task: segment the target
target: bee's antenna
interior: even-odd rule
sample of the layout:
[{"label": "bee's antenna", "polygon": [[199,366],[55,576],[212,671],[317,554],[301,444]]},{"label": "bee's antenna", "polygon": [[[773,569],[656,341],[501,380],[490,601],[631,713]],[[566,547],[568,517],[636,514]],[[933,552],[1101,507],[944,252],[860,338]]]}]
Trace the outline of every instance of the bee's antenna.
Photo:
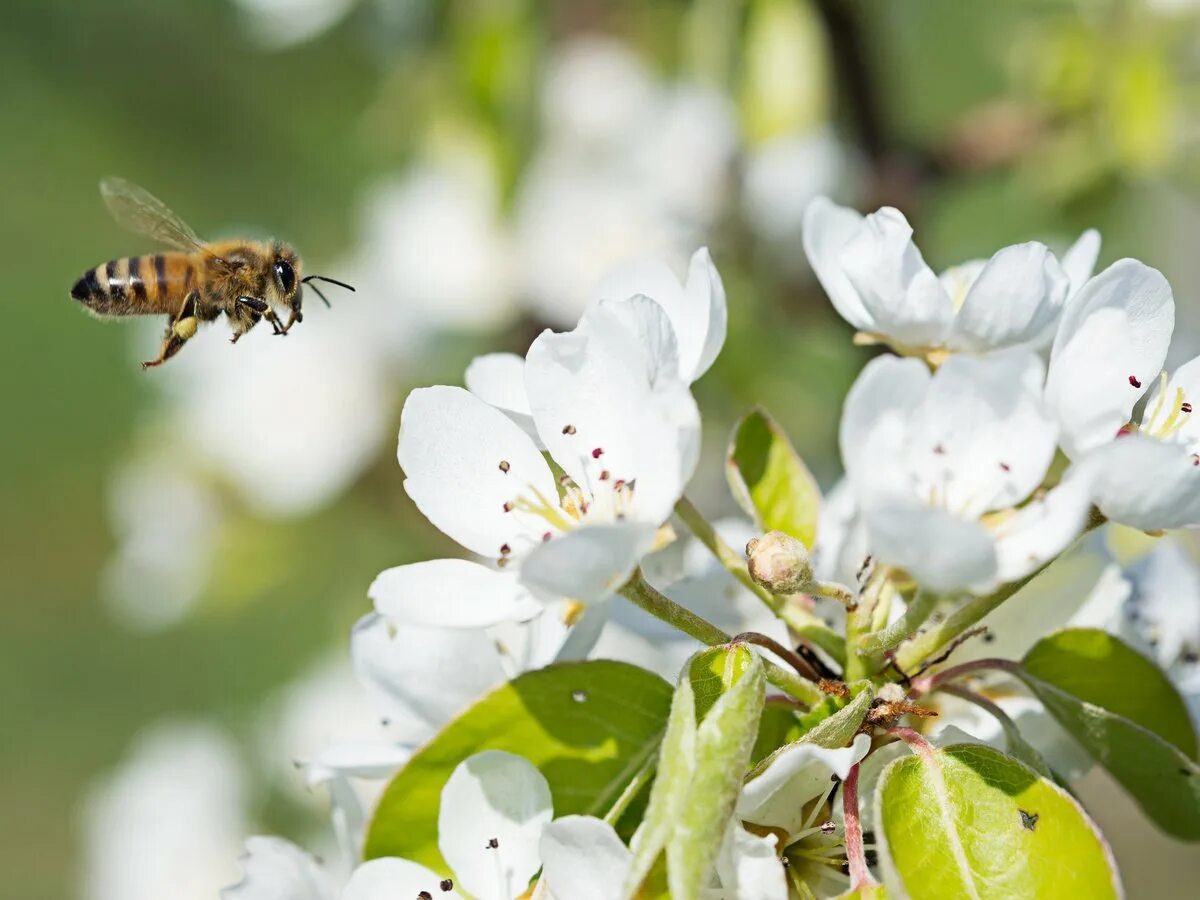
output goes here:
[{"label": "bee's antenna", "polygon": [[356,290],[353,286],[341,281],[321,275],[309,275],[302,279],[302,283],[307,283],[313,280],[321,280],[338,286],[353,292]]},{"label": "bee's antenna", "polygon": [[327,282],[349,290],[354,293],[355,288],[348,284],[329,277],[318,275],[310,275],[301,279],[302,284],[308,284],[317,294],[327,307],[331,308],[331,304],[320,289],[310,283],[315,280],[318,280]]}]

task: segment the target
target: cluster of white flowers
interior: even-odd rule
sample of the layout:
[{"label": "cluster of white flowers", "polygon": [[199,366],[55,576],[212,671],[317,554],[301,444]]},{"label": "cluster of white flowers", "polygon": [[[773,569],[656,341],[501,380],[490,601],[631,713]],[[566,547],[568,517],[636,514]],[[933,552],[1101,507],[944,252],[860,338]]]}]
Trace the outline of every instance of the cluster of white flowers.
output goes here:
[{"label": "cluster of white flowers", "polygon": [[[278,839],[251,838],[242,881],[223,896],[248,900],[280,896],[352,900],[398,896],[522,897],[539,871],[538,897],[623,897],[633,857],[609,822],[585,816],[554,817],[551,789],[534,765],[510,754],[489,750],[461,762],[442,792],[437,845],[450,870],[439,874],[406,859],[378,859],[359,865],[365,811],[351,781],[386,777],[471,700],[523,670],[621,649],[602,637],[621,625],[619,592],[642,571],[682,605],[716,621],[738,609],[725,568],[713,603],[706,573],[670,559],[678,540],[671,518],[699,461],[700,416],[689,387],[713,364],[725,339],[725,288],[706,250],[699,250],[682,282],[662,263],[629,264],[602,278],[573,330],[540,334],[526,353],[480,356],[466,369],[465,387],[439,386],[413,391],[402,411],[398,453],[408,494],[427,519],[475,557],[414,563],[383,571],[369,590],[376,610],[357,624],[351,643],[355,672],[389,726],[382,736],[337,743],[303,761],[311,783],[328,783],[344,865],[324,868],[296,847]],[[1200,430],[1191,423],[1191,363],[1160,376],[1175,318],[1171,291],[1161,273],[1129,259],[1092,276],[1100,239],[1089,231],[1060,259],[1039,242],[1018,245],[936,275],[924,262],[901,213],[887,208],[865,218],[821,198],[809,208],[804,246],[838,311],[869,341],[894,348],[868,364],[847,397],[839,436],[847,480],[826,506],[816,568],[840,578],[846,565],[887,567],[937,598],[981,595],[1020,581],[1058,558],[1088,527],[1104,518],[1148,532],[1200,524]],[[825,876],[847,823],[814,821],[834,783],[864,759],[872,741],[861,735],[841,750],[790,744],[745,783],[710,877],[717,897],[787,898],[781,852],[795,865],[811,857]],[[1075,618],[1127,633],[1152,651],[1193,700],[1200,692],[1200,569],[1172,542],[1122,573],[1111,573]],[[951,701],[942,740],[1001,740],[984,722],[955,711]],[[1029,621],[999,635],[1019,654],[1032,641]],[[904,745],[870,756],[864,787]],[[671,675],[694,641],[656,659]],[[1182,619],[1163,602],[1172,593],[1190,600]],[[742,632],[753,615],[738,613],[729,627]],[[1040,728],[1040,712],[1011,708]],[[1084,769],[1063,758],[1055,767],[1071,774]],[[834,872],[832,894],[846,882]]]}]

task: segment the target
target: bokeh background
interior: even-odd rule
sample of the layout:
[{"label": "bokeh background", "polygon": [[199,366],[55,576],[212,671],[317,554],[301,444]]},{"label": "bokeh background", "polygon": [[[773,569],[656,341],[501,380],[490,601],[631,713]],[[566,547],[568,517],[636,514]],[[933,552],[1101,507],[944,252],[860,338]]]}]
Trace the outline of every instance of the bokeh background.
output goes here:
[{"label": "bokeh background", "polygon": [[[757,402],[782,421],[824,485],[837,478],[835,435],[840,400],[866,355],[814,285],[799,242],[801,210],[819,192],[868,209],[887,202],[906,210],[935,269],[1035,237],[1062,249],[1086,226],[1103,230],[1102,262],[1133,254],[1168,273],[1181,308],[1180,354],[1197,349],[1200,272],[1200,33],[1195,3],[1182,0],[967,2],[960,0],[625,0],[195,0],[7,0],[0,40],[0,267],[2,273],[0,507],[0,894],[24,900],[202,898],[234,879],[243,835],[273,831],[322,847],[323,797],[305,792],[290,763],[332,737],[372,727],[345,661],[348,626],[369,608],[364,590],[380,568],[452,550],[406,500],[393,453],[399,408],[412,385],[461,382],[462,366],[478,351],[524,348],[543,326],[570,326],[603,268],[632,255],[663,256],[679,269],[696,246],[710,245],[730,295],[731,336],[714,370],[698,385],[708,457],[694,495],[712,516],[729,510],[717,463],[732,419]],[[156,351],[161,324],[97,323],[68,300],[67,287],[96,262],[154,248],[110,222],[96,188],[103,174],[123,174],[161,196],[204,235],[281,235],[298,246],[310,268],[357,284],[354,296],[331,290],[332,311],[309,298],[304,324],[284,341],[260,329],[233,348],[212,327],[162,370],[143,373],[136,363]],[[1174,896],[1195,854],[1160,837],[1097,775],[1084,791],[1114,843],[1132,896]]]}]

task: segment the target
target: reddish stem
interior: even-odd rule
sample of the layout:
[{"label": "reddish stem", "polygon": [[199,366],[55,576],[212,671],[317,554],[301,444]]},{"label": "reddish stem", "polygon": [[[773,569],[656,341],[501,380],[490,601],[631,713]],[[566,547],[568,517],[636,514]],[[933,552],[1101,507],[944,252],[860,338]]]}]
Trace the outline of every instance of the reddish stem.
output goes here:
[{"label": "reddish stem", "polygon": [[1020,668],[1019,664],[1013,661],[999,658],[984,658],[959,664],[930,675],[919,677],[912,681],[912,695],[917,696],[933,691],[940,685],[976,671],[989,669],[1012,672]]},{"label": "reddish stem", "polygon": [[915,753],[925,758],[932,756],[935,749],[924,737],[914,730],[906,727],[893,727],[887,732],[907,742]]},{"label": "reddish stem", "polygon": [[845,841],[850,877],[850,888],[852,892],[875,883],[867,867],[859,809],[858,788],[859,764],[855,764],[849,771],[842,785],[843,810],[845,831]]}]

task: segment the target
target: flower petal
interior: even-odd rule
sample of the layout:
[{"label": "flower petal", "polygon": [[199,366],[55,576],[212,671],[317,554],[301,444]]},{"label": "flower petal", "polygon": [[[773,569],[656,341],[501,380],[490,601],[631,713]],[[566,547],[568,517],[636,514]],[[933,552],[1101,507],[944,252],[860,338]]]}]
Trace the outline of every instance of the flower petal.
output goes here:
[{"label": "flower petal", "polygon": [[314,858],[290,842],[277,837],[253,836],[246,839],[246,855],[240,859],[243,877],[236,885],[224,889],[219,893],[223,900],[331,900],[334,896],[326,876]]},{"label": "flower petal", "polygon": [[467,389],[473,394],[504,413],[533,439],[539,441],[525,390],[524,370],[525,362],[521,356],[511,353],[492,353],[473,358],[465,372],[464,379]]},{"label": "flower petal", "polygon": [[1200,468],[1187,448],[1181,445],[1159,441],[1139,434],[1131,434],[1092,451],[1079,464],[1094,480],[1094,498],[1097,506],[1113,521],[1148,531],[1200,525]]},{"label": "flower petal", "polygon": [[604,276],[595,294],[598,300],[622,301],[640,295],[652,299],[664,309],[674,330],[678,345],[680,377],[687,383],[695,382],[709,368],[721,349],[726,335],[727,316],[724,286],[706,248],[700,248],[691,259],[686,285],[682,285],[668,266],[660,260],[631,261],[615,268]]},{"label": "flower petal", "polygon": [[506,621],[526,621],[538,615],[543,607],[520,585],[514,572],[499,571],[466,560],[445,559],[427,561],[390,568],[380,573],[368,589],[368,595],[381,614],[400,621],[417,625],[456,628],[480,628]]},{"label": "flower petal", "polygon": [[805,743],[794,743],[783,748],[774,755],[763,769],[746,782],[736,808],[737,818],[760,825],[780,828],[790,834],[798,830],[804,820],[804,806],[827,793],[831,786],[831,774],[844,779],[851,767],[863,759],[870,748],[870,738],[866,735],[858,735],[850,747],[832,750]]},{"label": "flower petal", "polygon": [[558,819],[544,828],[540,843],[540,854],[543,864],[542,879],[554,900],[613,900],[621,895],[624,882],[632,861],[632,854],[607,822],[591,816],[573,815]]},{"label": "flower petal", "polygon": [[1196,357],[1180,366],[1172,373],[1165,386],[1160,383],[1147,400],[1143,417],[1142,430],[1152,435],[1170,431],[1168,438],[1172,443],[1184,443],[1193,453],[1200,449],[1200,412],[1187,412],[1188,408],[1200,407],[1200,357]]},{"label": "flower petal", "polygon": [[1124,258],[1090,280],[1066,306],[1053,344],[1046,388],[1047,405],[1061,424],[1060,442],[1067,455],[1073,459],[1093,448],[1110,441],[1128,420],[1135,404],[1162,369],[1174,325],[1174,301],[1170,286],[1161,273],[1135,260]]},{"label": "flower petal", "polygon": [[1035,241],[1003,248],[988,261],[968,291],[962,306],[955,318],[950,343],[954,348],[980,352],[999,348],[1027,345],[1039,346],[1048,341],[1069,289],[1069,280],[1056,259],[1045,245]]},{"label": "flower petal", "polygon": [[1086,229],[1061,258],[1061,265],[1070,282],[1069,296],[1075,295],[1092,276],[1098,258],[1101,245],[1101,234],[1095,229]]},{"label": "flower petal", "polygon": [[839,430],[839,444],[848,479],[860,499],[873,493],[877,487],[881,491],[894,490],[896,485],[903,483],[898,467],[905,444],[909,416],[921,400],[931,378],[928,368],[919,360],[886,355],[874,359],[866,365],[852,386],[845,400]]},{"label": "flower petal", "polygon": [[788,888],[784,868],[777,845],[777,835],[758,837],[747,831],[736,817],[729,823],[716,864],[717,870],[725,896],[735,897],[739,900],[788,900]]},{"label": "flower petal", "polygon": [[523,561],[520,571],[520,578],[523,585],[547,602],[564,597],[592,604],[613,595],[632,574],[641,556],[652,547],[656,528],[628,521],[610,524],[586,525],[537,547]]},{"label": "flower petal", "polygon": [[403,408],[397,458],[406,476],[404,488],[429,521],[469,550],[487,557],[499,557],[501,545],[509,545],[515,553],[530,545],[531,526],[521,514],[505,512],[504,506],[520,495],[539,493],[550,500],[558,495],[553,475],[534,442],[504,414],[460,387],[436,386],[412,391]]},{"label": "flower petal", "polygon": [[803,217],[803,245],[810,264],[836,310],[850,324],[861,331],[872,332],[877,331],[877,325],[842,268],[840,255],[847,242],[863,227],[863,217],[853,210],[837,205],[825,197],[817,197],[808,205]]},{"label": "flower petal", "polygon": [[905,569],[922,587],[938,592],[948,592],[991,581],[997,573],[996,547],[989,531],[977,522],[958,518],[941,509],[910,504],[891,503],[864,509],[870,552],[882,562]]},{"label": "flower petal", "polygon": [[679,376],[673,329],[662,307],[644,296],[625,301],[592,303],[575,331],[561,334],[546,331],[535,340],[527,356],[526,385],[538,431],[552,456],[597,504],[611,503],[616,491],[634,484],[633,496],[624,511],[629,517],[659,525],[668,518],[698,462],[700,421],[695,401]]},{"label": "flower petal", "polygon": [[359,620],[351,632],[351,661],[355,674],[381,715],[388,719],[400,740],[414,745],[427,739],[434,730],[488,691],[506,681],[493,641],[483,629],[443,629],[391,623],[379,614],[370,614]]},{"label": "flower petal", "polygon": [[412,749],[388,741],[344,740],[326,746],[311,758],[297,761],[297,765],[304,768],[308,785],[313,786],[341,777],[349,777],[375,780],[389,777],[412,756]]},{"label": "flower petal", "polygon": [[875,329],[899,344],[914,347],[936,347],[943,343],[954,317],[953,303],[936,275],[925,262],[912,239],[912,230],[902,213],[890,207],[885,207],[866,217],[861,229],[847,241],[837,259],[875,324]]},{"label": "flower petal", "polygon": [[[940,367],[912,415],[902,449],[909,483],[920,498],[936,498],[936,504],[964,518],[975,519],[988,511],[1009,507],[1025,499],[1040,484],[1055,453],[1057,429],[1053,419],[1044,411],[1041,395],[1044,369],[1040,358],[1031,350],[1015,348],[977,357],[953,356]],[[878,449],[871,454],[877,460],[882,453]],[[1014,434],[1022,435],[1019,441],[1011,440]]]},{"label": "flower petal", "polygon": [[1057,557],[1079,536],[1087,522],[1092,504],[1093,485],[1087,471],[1070,471],[1059,485],[1000,522],[994,531],[998,564],[996,581],[1006,583],[1019,580]]},{"label": "flower petal", "polygon": [[[357,867],[341,895],[341,900],[405,900],[427,895],[448,900],[462,900],[461,895],[453,889],[446,891],[440,887],[445,876],[440,876],[420,864],[405,859],[384,857],[368,861]],[[290,896],[280,895],[279,900],[291,900]]]},{"label": "flower petal", "polygon": [[543,829],[552,819],[552,801],[549,787],[543,775],[525,759],[510,753],[493,750],[475,754],[458,765],[442,790],[438,824],[439,850],[456,875],[463,888],[481,900],[511,900],[525,892],[529,881],[540,867],[539,844]]}]

